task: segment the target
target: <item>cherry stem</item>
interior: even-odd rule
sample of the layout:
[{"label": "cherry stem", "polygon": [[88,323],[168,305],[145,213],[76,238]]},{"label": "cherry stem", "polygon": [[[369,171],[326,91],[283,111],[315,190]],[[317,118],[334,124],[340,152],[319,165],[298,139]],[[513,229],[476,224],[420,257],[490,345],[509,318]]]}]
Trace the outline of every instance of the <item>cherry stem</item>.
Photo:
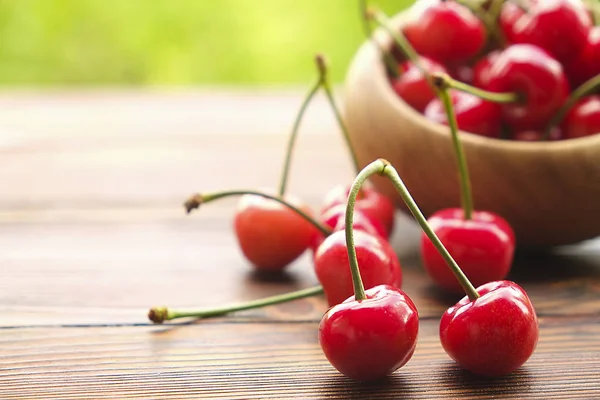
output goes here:
[{"label": "cherry stem", "polygon": [[372,174],[377,173],[385,176],[391,180],[393,185],[400,195],[410,211],[415,218],[422,229],[431,241],[436,249],[445,261],[469,298],[472,301],[480,297],[475,288],[452,257],[430,226],[399,175],[396,169],[386,160],[382,159],[378,159],[364,168]]},{"label": "cherry stem", "polygon": [[149,310],[148,315],[149,320],[156,324],[160,324],[166,321],[182,318],[207,318],[226,315],[233,312],[261,308],[267,306],[279,304],[313,296],[323,293],[322,285],[300,290],[279,295],[272,296],[256,300],[209,309],[193,310],[186,311],[180,310],[171,310],[166,307],[154,307]]},{"label": "cherry stem", "polygon": [[594,92],[600,87],[600,75],[596,75],[585,82],[578,87],[572,92],[567,100],[563,104],[559,110],[555,113],[553,117],[545,128],[544,133],[540,139],[541,140],[546,140],[549,138],[553,128],[559,125],[570,110],[581,98]]},{"label": "cherry stem", "polygon": [[211,202],[222,198],[235,196],[250,195],[259,196],[265,198],[270,199],[279,203],[290,209],[319,230],[323,235],[328,236],[333,232],[300,209],[289,203],[277,195],[271,195],[263,192],[252,190],[232,190],[230,191],[225,191],[201,194],[199,193],[193,195],[184,202],[184,206],[188,214],[193,210],[198,208],[203,204]]},{"label": "cherry stem", "polygon": [[295,119],[291,133],[288,140],[287,149],[279,187],[279,193],[282,197],[286,192],[288,178],[291,166],[292,155],[296,140],[302,120],[308,106],[321,86],[324,78],[324,72],[318,69],[319,75],[317,80],[313,85],[304,99],[298,112]]},{"label": "cherry stem", "polygon": [[456,117],[449,90],[449,85],[446,84],[446,79],[449,78],[446,74],[436,74],[433,74],[433,81],[438,90],[438,94],[443,105],[447,116],[448,124],[450,128],[453,146],[458,165],[460,188],[462,206],[465,220],[471,220],[474,206],[473,202],[471,185],[469,171],[461,141],[459,137],[459,131]]},{"label": "cherry stem", "polygon": [[397,78],[399,75],[398,64],[390,52],[383,48],[372,35],[372,31],[367,16],[367,11],[368,9],[366,0],[359,0],[359,4],[361,15],[361,17],[364,34],[367,39],[371,39],[372,43],[378,48],[386,65],[388,72],[393,78]]},{"label": "cherry stem", "polygon": [[341,131],[351,157],[354,168],[356,172],[360,171],[360,167],[356,153],[351,141],[348,131],[336,102],[330,85],[328,79],[328,67],[327,62],[324,56],[319,54],[316,57],[317,66],[320,72],[321,81],[321,85],[325,93],[332,110],[334,114],[339,127]]},{"label": "cherry stem", "polygon": [[468,93],[490,102],[497,103],[514,103],[521,102],[525,99],[519,93],[505,92],[491,92],[467,84],[454,79],[447,74],[443,73],[432,73],[432,80],[435,87],[439,89],[441,87],[449,88]]},{"label": "cherry stem", "polygon": [[[483,2],[475,2],[463,0],[458,0],[457,2],[462,5],[466,7],[475,15],[481,20],[490,34],[495,37],[501,47],[505,47],[506,43],[506,39],[502,33],[497,27],[497,14],[495,14],[497,6],[498,5],[492,4],[493,12],[486,11],[483,7]],[[497,3],[497,1],[492,0],[493,3]]]}]

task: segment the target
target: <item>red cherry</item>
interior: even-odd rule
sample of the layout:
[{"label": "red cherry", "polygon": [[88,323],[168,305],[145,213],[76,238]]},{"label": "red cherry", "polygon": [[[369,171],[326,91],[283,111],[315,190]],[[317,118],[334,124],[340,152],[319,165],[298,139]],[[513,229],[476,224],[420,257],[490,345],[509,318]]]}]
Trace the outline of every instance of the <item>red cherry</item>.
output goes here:
[{"label": "red cherry", "polygon": [[454,1],[444,1],[425,5],[417,18],[413,18],[405,25],[403,30],[406,37],[418,53],[444,64],[464,61],[474,56],[484,47],[486,40],[486,33],[483,23],[466,7]]},{"label": "red cherry", "polygon": [[[371,222],[378,220],[383,224],[386,233],[385,237],[389,237],[393,230],[394,225],[395,211],[394,203],[386,196],[371,188],[363,187],[360,191],[356,201],[355,210],[361,211]],[[324,205],[321,212],[324,213],[326,210],[339,204],[346,204],[350,188],[342,185],[338,185],[328,192],[324,200]]]},{"label": "red cherry", "polygon": [[[473,211],[471,220],[463,220],[463,209],[453,208],[439,211],[433,214],[428,220],[430,226],[474,286],[505,278],[511,268],[515,247],[515,238],[514,233],[508,222],[499,216],[489,212],[481,211]],[[436,284],[449,292],[456,293],[465,293],[446,262],[423,232],[421,238],[421,254],[424,268]]]},{"label": "red cherry", "polygon": [[[451,97],[454,108],[459,129],[465,132],[491,137],[499,137],[501,133],[501,109],[499,105],[491,102],[485,101],[474,95],[459,91],[451,91]],[[429,119],[438,123],[448,125],[447,116],[442,102],[439,98],[435,98],[429,104],[423,114]]]},{"label": "red cherry", "polygon": [[566,70],[573,87],[577,87],[595,76],[600,74],[600,26],[595,26],[590,31],[587,38],[586,44],[582,50],[566,65]]},{"label": "red cherry", "polygon": [[545,50],[560,62],[568,62],[582,50],[585,45],[592,23],[584,4],[579,0],[545,0],[534,2],[527,13],[522,14],[513,24],[514,33],[512,41],[516,43],[526,43],[535,45]]},{"label": "red cherry", "polygon": [[566,100],[569,92],[569,85],[565,77],[561,64],[537,46],[526,44],[514,44],[503,50],[491,67],[490,72],[488,90],[495,92],[509,92],[518,93],[524,96],[524,102],[516,103],[510,103],[502,105],[504,119],[512,126],[520,130],[535,129],[545,125]]},{"label": "red cherry", "polygon": [[[492,65],[498,57],[502,51],[496,50],[489,53],[484,56],[477,62],[473,68],[473,79],[472,84],[477,87],[484,89],[487,89],[489,82],[489,72]],[[513,4],[511,3],[504,3],[507,4]]]},{"label": "red cherry", "polygon": [[[245,195],[240,198],[234,220],[234,227],[239,245],[245,257],[259,270],[274,271],[281,270],[301,255],[311,244],[316,236],[321,234],[314,226],[288,208],[273,200],[254,195]],[[310,215],[311,211],[307,205],[295,198],[286,195],[286,201]]]},{"label": "red cherry", "polygon": [[455,305],[447,310],[441,318],[440,327],[440,340],[446,353],[462,367],[476,374],[487,376],[498,376],[512,372],[524,364],[535,350],[539,334],[538,320],[533,306],[525,291],[515,283],[508,281],[489,282],[477,288],[480,297],[471,302],[466,296]]},{"label": "red cherry", "polygon": [[513,2],[509,1],[505,1],[502,6],[499,18],[499,26],[502,32],[509,43],[514,43],[516,34],[514,25],[517,20],[526,13],[523,9]]},{"label": "red cherry", "polygon": [[365,291],[366,299],[358,302],[352,297],[333,307],[323,316],[319,328],[319,342],[326,357],[337,370],[351,379],[362,381],[371,381],[384,378],[407,363],[415,351],[418,332],[418,312],[412,300],[398,288],[385,285],[381,285]]},{"label": "red cherry", "polygon": [[[323,287],[329,306],[338,305],[354,293],[345,235],[345,231],[336,231],[326,238],[316,251],[314,258],[315,272]],[[365,289],[384,284],[400,288],[402,281],[401,267],[398,258],[390,244],[385,240],[362,231],[355,230],[354,237],[356,252],[362,278]]]},{"label": "red cherry", "polygon": [[[400,76],[392,81],[392,86],[394,90],[405,102],[418,111],[422,112],[430,101],[437,96],[436,94],[421,72],[421,70],[411,62],[407,61],[399,65]],[[446,69],[440,64],[425,57],[420,58],[423,68],[430,72],[446,72]]]},{"label": "red cherry", "polygon": [[[454,64],[447,67],[448,72],[451,77],[463,83],[472,84],[474,76],[474,72],[473,68],[467,65],[460,63],[458,64]],[[437,70],[433,72],[438,72]]]},{"label": "red cherry", "polygon": [[565,138],[569,139],[582,137],[600,133],[600,94],[581,98],[569,111],[562,124]]},{"label": "red cherry", "polygon": [[[517,131],[512,134],[512,139],[519,141],[533,142],[542,140],[544,133],[542,130],[524,130],[522,131]],[[556,127],[551,130],[548,140],[553,141],[560,140],[564,137],[561,128]]]},{"label": "red cherry", "polygon": [[[379,220],[367,218],[365,214],[359,210],[355,210],[353,217],[353,230],[360,230],[372,235],[380,236],[382,238],[386,238],[387,234],[384,226]],[[345,226],[345,222],[346,204],[338,204],[328,209],[321,215],[320,220],[323,225],[334,231],[344,230]],[[317,235],[314,242],[311,246],[314,252],[316,252],[316,250],[325,239],[325,236],[321,235]]]}]

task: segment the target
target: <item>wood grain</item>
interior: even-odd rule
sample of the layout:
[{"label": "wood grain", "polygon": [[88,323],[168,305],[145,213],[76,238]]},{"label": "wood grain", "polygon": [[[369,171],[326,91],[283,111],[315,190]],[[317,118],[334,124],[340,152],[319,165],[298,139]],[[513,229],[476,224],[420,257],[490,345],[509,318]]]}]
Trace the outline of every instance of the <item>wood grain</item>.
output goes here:
[{"label": "wood grain", "polygon": [[600,319],[557,317],[541,318],[541,335],[537,350],[525,366],[511,375],[497,379],[482,379],[463,372],[445,355],[437,338],[437,321],[426,319],[421,321],[419,342],[415,355],[407,365],[398,371],[386,382],[375,385],[356,384],[339,375],[324,358],[316,340],[317,322],[281,323],[204,323],[173,327],[91,328],[28,330],[0,330],[0,389],[2,399],[43,398],[47,399],[108,398],[209,398],[244,399],[251,398],[378,399],[487,398],[539,398],[542,393],[544,398],[592,398],[597,392],[597,371],[600,366]]},{"label": "wood grain", "polygon": [[[498,380],[480,380],[457,369],[440,348],[436,329],[441,313],[456,300],[435,290],[421,268],[418,253],[419,230],[409,217],[399,213],[392,243],[403,266],[404,288],[418,306],[422,320],[418,351],[413,359],[387,383],[374,386],[353,384],[336,373],[323,357],[316,341],[316,326],[326,308],[323,298],[313,298],[205,321],[161,326],[150,325],[145,317],[149,306],[203,307],[258,298],[317,284],[308,253],[277,277],[253,274],[238,250],[230,227],[234,200],[208,205],[192,216],[185,215],[181,203],[192,191],[271,186],[277,183],[287,129],[303,93],[278,92],[273,94],[224,93],[214,97],[209,93],[124,93],[17,94],[0,96],[0,162],[0,399],[151,398],[382,398],[599,398],[597,370],[600,365],[600,240],[540,253],[518,252],[510,278],[525,286],[539,314],[543,331],[538,349],[524,370]],[[311,112],[300,140],[290,189],[316,208],[331,185],[352,180],[352,170],[342,142],[324,111]],[[216,124],[232,108],[241,110],[238,117]]]}]

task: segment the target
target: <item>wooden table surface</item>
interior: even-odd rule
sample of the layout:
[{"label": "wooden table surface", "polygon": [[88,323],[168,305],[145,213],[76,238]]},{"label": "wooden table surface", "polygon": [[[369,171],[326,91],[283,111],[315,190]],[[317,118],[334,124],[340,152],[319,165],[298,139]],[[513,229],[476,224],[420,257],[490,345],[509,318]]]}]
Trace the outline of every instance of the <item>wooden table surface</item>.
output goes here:
[{"label": "wooden table surface", "polygon": [[[327,305],[320,297],[209,320],[157,325],[148,324],[146,313],[149,306],[204,307],[258,298],[318,284],[308,255],[296,261],[283,276],[269,278],[252,273],[239,252],[230,226],[234,200],[209,205],[188,217],[180,204],[189,194],[201,190],[276,186],[287,134],[303,90],[240,91],[200,91],[17,92],[0,94],[0,399],[159,398],[317,398],[321,399],[544,398],[600,398],[600,241],[593,241],[543,254],[517,254],[511,277],[528,290],[539,315],[541,331],[537,350],[523,369],[499,379],[480,379],[458,369],[443,352],[437,334],[440,314],[455,300],[437,293],[423,273],[418,259],[418,231],[411,219],[399,214],[392,242],[404,267],[404,288],[419,308],[421,323],[417,350],[411,361],[384,383],[364,386],[345,379],[326,362],[317,341],[317,325]],[[334,123],[322,98],[310,110],[297,148],[290,190],[316,207],[330,186],[352,181],[352,171]]]}]

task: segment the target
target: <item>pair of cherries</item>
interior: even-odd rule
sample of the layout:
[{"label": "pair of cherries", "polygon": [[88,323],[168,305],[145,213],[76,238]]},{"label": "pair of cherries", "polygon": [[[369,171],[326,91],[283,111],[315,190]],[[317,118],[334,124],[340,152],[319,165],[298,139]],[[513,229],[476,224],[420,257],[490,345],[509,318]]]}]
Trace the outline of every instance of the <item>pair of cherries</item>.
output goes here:
[{"label": "pair of cherries", "polygon": [[[487,376],[497,376],[509,373],[523,365],[529,358],[536,347],[539,331],[537,317],[533,306],[525,291],[516,283],[503,280],[485,283],[476,289],[462,271],[434,231],[435,227],[426,221],[394,168],[386,160],[377,160],[363,169],[356,179],[352,189],[357,189],[372,174],[382,174],[390,179],[436,249],[447,264],[446,269],[468,294],[443,314],[440,323],[440,340],[446,353],[461,366],[474,373]],[[348,224],[352,219],[356,191],[350,193],[347,206],[345,236],[353,281],[354,295],[329,309],[323,317],[319,327],[319,342],[326,357],[337,370],[350,378],[361,381],[372,381],[386,377],[407,363],[415,352],[418,333],[418,311],[413,301],[398,287],[384,284],[364,289],[361,278],[364,270],[387,269],[386,264],[375,265],[373,260],[360,261],[353,241],[360,231],[354,231]]]},{"label": "pair of cherries", "polygon": [[[527,2],[528,12],[510,1],[505,1],[493,27],[507,40],[504,44],[487,39],[486,26],[469,8],[455,1],[421,0],[413,6],[413,17],[401,31],[420,58],[419,66],[411,59],[399,63],[399,77],[392,79],[392,87],[404,101],[433,121],[444,124],[445,118],[442,106],[422,69],[430,73],[446,72],[458,81],[473,86],[452,92],[452,100],[455,106],[459,128],[464,131],[494,138],[507,137],[517,140],[537,140],[544,136],[550,139],[572,138],[590,135],[600,131],[600,109],[596,104],[598,98],[582,98],[578,104],[564,108],[571,90],[600,74],[600,27],[593,27],[590,16],[581,0],[538,0]],[[513,93],[511,100],[497,100],[480,96],[476,89],[482,89],[491,93]],[[558,112],[563,116],[569,110],[569,116],[549,127],[552,117]]]}]

